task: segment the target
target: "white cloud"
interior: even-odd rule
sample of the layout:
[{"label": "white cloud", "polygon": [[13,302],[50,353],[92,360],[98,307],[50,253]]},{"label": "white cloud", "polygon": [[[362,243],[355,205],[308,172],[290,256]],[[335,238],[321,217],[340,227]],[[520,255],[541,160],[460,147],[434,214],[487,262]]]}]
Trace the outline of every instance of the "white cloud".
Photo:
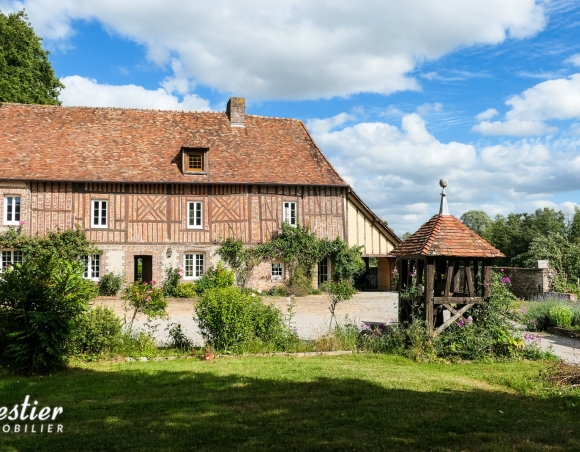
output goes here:
[{"label": "white cloud", "polygon": [[66,88],[61,93],[60,98],[65,106],[121,107],[132,108],[142,108],[166,110],[189,110],[206,111],[210,110],[209,102],[195,95],[185,95],[181,101],[163,88],[155,90],[148,90],[140,86],[132,85],[123,85],[119,86],[100,84],[95,80],[77,76],[69,76],[61,79]]},{"label": "white cloud", "polygon": [[546,81],[538,84],[526,90],[521,94],[512,96],[505,103],[512,108],[505,115],[505,121],[498,121],[492,122],[484,121],[473,127],[472,131],[479,132],[486,135],[513,135],[517,136],[536,135],[542,135],[557,132],[556,127],[545,124],[545,121],[556,120],[580,119],[580,73],[566,78]]},{"label": "white cloud", "polygon": [[544,135],[557,132],[559,130],[555,127],[551,127],[540,121],[526,121],[513,119],[506,121],[496,121],[492,122],[488,121],[484,121],[472,127],[471,131],[478,132],[484,135],[500,135],[523,136],[535,136]]},{"label": "white cloud", "polygon": [[356,116],[349,114],[345,113],[341,113],[333,117],[324,119],[312,119],[307,122],[307,126],[309,130],[313,133],[318,134],[326,133],[348,121],[354,120]]},{"label": "white cloud", "polygon": [[64,41],[73,34],[76,20],[97,20],[109,31],[145,46],[149,60],[164,66],[174,59],[180,60],[184,77],[222,92],[230,92],[258,99],[299,99],[343,96],[363,92],[387,94],[397,91],[421,89],[419,84],[410,74],[420,62],[439,58],[457,49],[477,45],[496,45],[510,37],[518,39],[532,36],[544,28],[546,21],[543,3],[532,0],[472,0],[468,2],[416,0],[411,9],[406,1],[394,0],[375,2],[290,0],[282,3],[265,0],[241,0],[234,2],[185,2],[181,0],[148,1],[134,0],[21,0],[2,3],[13,9],[25,7],[36,30],[43,38]]},{"label": "white cloud", "polygon": [[575,66],[580,67],[580,54],[575,54],[564,61],[567,63],[569,63]]},{"label": "white cloud", "polygon": [[495,116],[498,115],[498,111],[494,108],[490,108],[479,114],[475,117],[478,121],[482,121],[490,119]]},{"label": "white cloud", "polygon": [[548,199],[555,194],[580,190],[580,179],[576,176],[580,170],[580,139],[572,138],[520,140],[477,149],[474,145],[456,142],[442,143],[428,131],[424,119],[417,113],[403,115],[399,127],[384,122],[360,123],[339,130],[321,129],[313,134],[318,144],[338,170],[378,215],[388,220],[390,225],[399,233],[416,229],[438,211],[440,189],[437,181],[444,177],[449,180],[448,197],[451,213],[458,216],[470,209],[483,209],[491,215],[528,211],[540,201]]}]

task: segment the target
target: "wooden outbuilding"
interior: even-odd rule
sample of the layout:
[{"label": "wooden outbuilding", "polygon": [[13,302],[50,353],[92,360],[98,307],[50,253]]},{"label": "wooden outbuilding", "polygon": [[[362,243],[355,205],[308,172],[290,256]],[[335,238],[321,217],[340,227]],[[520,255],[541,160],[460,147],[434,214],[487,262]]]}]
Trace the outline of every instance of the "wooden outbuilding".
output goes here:
[{"label": "wooden outbuilding", "polygon": [[[397,265],[399,276],[398,288],[399,294],[399,323],[410,322],[414,319],[425,320],[431,336],[436,336],[453,323],[461,320],[470,308],[479,303],[485,303],[490,294],[491,272],[492,259],[505,256],[502,253],[448,212],[445,192],[446,180],[439,182],[443,188],[440,213],[434,216],[415,233],[395,247],[391,254],[398,258]],[[444,314],[445,309],[450,312],[450,317]]]}]

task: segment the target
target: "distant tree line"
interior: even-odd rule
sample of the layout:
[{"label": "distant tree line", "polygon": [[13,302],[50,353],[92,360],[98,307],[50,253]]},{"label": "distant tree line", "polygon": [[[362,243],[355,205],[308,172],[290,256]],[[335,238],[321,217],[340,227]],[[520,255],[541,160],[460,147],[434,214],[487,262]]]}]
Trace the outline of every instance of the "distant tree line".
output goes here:
[{"label": "distant tree line", "polygon": [[511,213],[506,216],[497,215],[493,220],[482,210],[472,210],[463,214],[460,219],[463,223],[501,251],[507,257],[497,261],[497,265],[514,266],[531,266],[537,260],[548,259],[552,268],[574,278],[580,277],[580,209],[576,208],[573,216],[567,215],[561,211],[550,208],[537,209],[534,213]]}]

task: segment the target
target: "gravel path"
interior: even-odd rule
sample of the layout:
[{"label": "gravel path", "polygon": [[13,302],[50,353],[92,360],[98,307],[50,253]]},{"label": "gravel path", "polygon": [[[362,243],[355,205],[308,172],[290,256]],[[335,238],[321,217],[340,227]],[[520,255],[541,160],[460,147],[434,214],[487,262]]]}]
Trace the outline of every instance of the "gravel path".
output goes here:
[{"label": "gravel path", "polygon": [[547,351],[552,346],[552,353],[561,358],[565,362],[571,364],[580,364],[580,340],[554,335],[546,335],[542,336],[541,347]]},{"label": "gravel path", "polygon": [[[397,319],[397,294],[393,292],[361,292],[354,295],[352,299],[337,305],[336,313],[339,323],[358,323],[362,321],[387,322],[391,319]],[[300,337],[304,339],[313,339],[328,332],[328,326],[330,321],[329,302],[325,294],[296,298],[292,322]],[[169,320],[154,320],[154,324],[158,325],[155,337],[161,342],[167,341],[168,337],[166,329],[170,323],[180,323],[186,335],[197,344],[202,345],[203,340],[193,319],[193,299],[170,299],[168,309]],[[94,303],[110,307],[120,316],[124,317],[123,302],[115,297],[98,297]],[[284,313],[288,312],[287,299],[283,297],[263,297],[264,303],[272,303]],[[145,328],[146,317],[137,317],[134,328]]]}]

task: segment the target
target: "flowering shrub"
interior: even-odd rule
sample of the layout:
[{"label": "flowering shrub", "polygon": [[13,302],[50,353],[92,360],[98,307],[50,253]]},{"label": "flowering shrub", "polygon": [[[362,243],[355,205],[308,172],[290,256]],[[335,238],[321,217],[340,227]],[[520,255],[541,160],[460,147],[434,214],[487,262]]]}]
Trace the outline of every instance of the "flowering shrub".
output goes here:
[{"label": "flowering shrub", "polygon": [[155,318],[166,317],[167,302],[161,289],[155,287],[156,281],[151,281],[151,283],[137,281],[125,288],[121,298],[125,301],[125,311],[133,309],[133,313],[129,327],[129,332],[131,331],[134,320],[137,314],[144,314],[149,318]]},{"label": "flowering shrub", "polygon": [[203,276],[196,282],[197,293],[201,295],[207,290],[215,288],[225,288],[233,286],[234,282],[234,272],[223,267],[223,262],[219,261],[217,267],[211,266]]},{"label": "flowering shrub", "polygon": [[165,270],[166,278],[163,282],[163,295],[167,297],[179,297],[178,292],[178,287],[182,277],[184,273],[181,267],[174,268],[170,266]]}]

